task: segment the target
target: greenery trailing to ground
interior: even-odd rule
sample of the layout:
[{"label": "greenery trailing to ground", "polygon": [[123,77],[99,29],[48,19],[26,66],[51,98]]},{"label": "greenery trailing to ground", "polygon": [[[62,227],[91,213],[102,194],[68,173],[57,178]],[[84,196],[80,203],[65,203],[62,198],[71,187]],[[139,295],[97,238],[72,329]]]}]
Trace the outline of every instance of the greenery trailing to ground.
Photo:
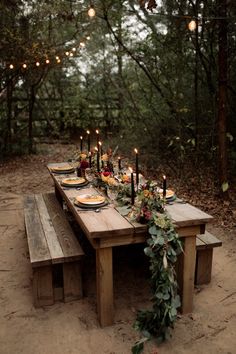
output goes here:
[{"label": "greenery trailing to ground", "polygon": [[[141,310],[138,312],[134,327],[142,333],[143,338],[135,344],[131,351],[136,354],[140,353],[143,349],[145,341],[154,338],[159,342],[169,338],[171,330],[177,317],[177,310],[180,306],[180,300],[177,294],[177,283],[175,273],[174,265],[177,260],[177,256],[182,252],[181,242],[165,209],[165,203],[157,191],[155,183],[148,182],[137,192],[137,201],[129,215],[130,218],[140,223],[147,224],[148,228],[149,237],[147,241],[147,246],[144,251],[150,261],[150,267],[151,277],[150,281],[152,293],[153,308],[149,310]],[[119,191],[117,200],[121,203],[127,204],[127,200],[130,196],[130,191],[126,184],[123,190]]]}]

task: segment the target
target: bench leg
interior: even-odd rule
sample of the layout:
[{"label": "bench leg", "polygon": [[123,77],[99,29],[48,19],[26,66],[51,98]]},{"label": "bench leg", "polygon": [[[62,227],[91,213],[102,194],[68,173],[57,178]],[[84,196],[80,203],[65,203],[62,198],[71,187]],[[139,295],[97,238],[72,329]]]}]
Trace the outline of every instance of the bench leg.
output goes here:
[{"label": "bench leg", "polygon": [[34,303],[35,307],[39,307],[48,305],[52,305],[54,302],[53,289],[52,274],[52,270],[51,266],[43,266],[45,267],[33,268],[33,293]]},{"label": "bench leg", "polygon": [[112,257],[112,247],[106,248],[96,249],[96,272],[97,294],[97,302],[98,316],[101,326],[108,326],[113,324],[113,280]]},{"label": "bench leg", "polygon": [[196,263],[195,282],[196,285],[200,285],[210,283],[211,279],[212,267],[213,251],[213,248],[199,250],[197,250]]},{"label": "bench leg", "polygon": [[72,262],[64,263],[63,266],[63,280],[64,298],[64,302],[68,302],[82,298],[82,285],[81,270],[81,266],[80,262],[76,261],[78,262]]}]

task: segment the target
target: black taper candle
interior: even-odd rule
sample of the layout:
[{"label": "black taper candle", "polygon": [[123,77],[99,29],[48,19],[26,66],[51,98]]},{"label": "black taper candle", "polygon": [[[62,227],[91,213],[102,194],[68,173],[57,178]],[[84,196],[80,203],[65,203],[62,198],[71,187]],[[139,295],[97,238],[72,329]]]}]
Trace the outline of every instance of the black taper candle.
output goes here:
[{"label": "black taper candle", "polygon": [[97,151],[97,172],[100,172],[100,160],[99,151]]},{"label": "black taper candle", "polygon": [[163,199],[166,198],[166,190],[167,188],[166,177],[167,176],[163,175]]},{"label": "black taper candle", "polygon": [[100,130],[96,129],[97,139],[97,147],[99,150],[99,131]]},{"label": "black taper candle", "polygon": [[88,140],[87,139],[88,147],[88,152],[90,152],[90,132],[91,131],[87,130]]},{"label": "black taper candle", "polygon": [[134,179],[133,172],[131,172],[131,204],[134,205],[135,194],[134,183]]},{"label": "black taper candle", "polygon": [[136,183],[137,187],[139,183],[139,174],[138,159],[138,150],[136,149],[134,149],[136,156]]},{"label": "black taper candle", "polygon": [[83,136],[80,136],[80,149],[82,153],[83,147]]},{"label": "black taper candle", "polygon": [[118,169],[121,170],[121,159],[122,158],[118,157]]},{"label": "black taper candle", "polygon": [[92,159],[91,152],[89,152],[89,168],[91,168],[92,163]]}]

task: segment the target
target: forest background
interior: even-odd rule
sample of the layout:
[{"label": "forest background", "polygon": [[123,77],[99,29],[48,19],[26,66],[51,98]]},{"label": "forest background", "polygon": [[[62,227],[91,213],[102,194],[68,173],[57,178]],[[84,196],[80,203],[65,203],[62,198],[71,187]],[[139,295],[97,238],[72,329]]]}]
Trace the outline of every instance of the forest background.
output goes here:
[{"label": "forest background", "polygon": [[[139,1],[135,0],[94,0],[92,5],[96,12],[94,17],[87,16],[92,2],[79,0],[37,1],[10,0],[0,2],[1,17],[0,22],[1,35],[0,48],[0,149],[2,158],[20,154],[37,152],[37,143],[47,140],[59,139],[68,142],[74,141],[79,147],[79,139],[89,128],[92,132],[98,127],[103,135],[103,141],[118,147],[123,154],[129,155],[135,145],[140,150],[142,163],[150,171],[154,171],[165,161],[180,178],[189,178],[185,168],[203,176],[209,168],[217,190],[227,200],[233,182],[236,164],[236,150],[234,142],[236,127],[234,120],[235,112],[236,78],[235,51],[236,4],[232,1],[220,0]],[[190,30],[189,24],[193,19],[196,26]]]}]

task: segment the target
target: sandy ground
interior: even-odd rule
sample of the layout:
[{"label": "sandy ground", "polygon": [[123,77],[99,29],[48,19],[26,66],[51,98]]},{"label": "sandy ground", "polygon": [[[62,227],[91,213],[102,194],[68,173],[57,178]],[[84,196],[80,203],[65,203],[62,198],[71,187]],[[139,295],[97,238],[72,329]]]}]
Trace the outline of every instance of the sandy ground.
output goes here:
[{"label": "sandy ground", "polygon": [[[95,270],[94,255],[92,251],[88,252],[84,277],[85,297],[81,300],[65,304],[60,302],[53,306],[36,309],[32,305],[31,269],[29,261],[27,243],[24,227],[22,201],[25,194],[40,192],[53,189],[52,182],[45,167],[48,161],[60,161],[65,153],[65,149],[56,148],[56,153],[45,155],[45,150],[42,155],[26,160],[19,167],[19,162],[12,162],[1,167],[0,210],[0,354],[68,354],[128,354],[139,335],[132,327],[135,317],[136,310],[148,306],[150,294],[145,270],[140,262],[136,258],[139,254],[139,249],[135,257],[130,257],[129,249],[121,248],[114,258],[115,322],[113,326],[102,328],[98,324],[96,312],[95,281]],[[158,346],[154,342],[147,344],[143,353],[150,354],[196,354],[200,353],[213,354],[231,354],[236,353],[236,282],[235,269],[236,263],[235,230],[228,230],[217,227],[214,222],[207,228],[223,241],[223,246],[214,250],[214,255],[212,281],[209,285],[202,286],[195,289],[194,303],[194,312],[188,315],[180,316],[175,326],[171,340]]]}]

